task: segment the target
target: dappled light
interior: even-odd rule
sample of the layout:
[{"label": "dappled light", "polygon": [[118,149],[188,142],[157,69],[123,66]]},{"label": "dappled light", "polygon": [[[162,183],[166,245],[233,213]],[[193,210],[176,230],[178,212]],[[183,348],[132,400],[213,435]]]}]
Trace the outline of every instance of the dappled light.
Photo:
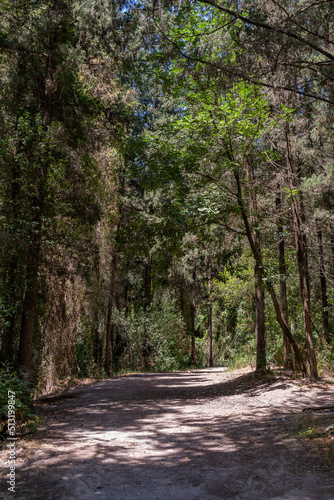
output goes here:
[{"label": "dappled light", "polygon": [[328,404],[333,398],[333,386],[323,381],[311,384],[305,379],[294,379],[283,373],[259,378],[249,370],[227,372],[223,369],[206,369],[183,372],[121,377],[91,384],[70,390],[66,398],[39,404],[39,411],[43,418],[38,435],[22,442],[21,461],[19,476],[20,488],[29,499],[41,498],[42,494],[51,499],[103,498],[128,499],[204,499],[225,498],[256,499],[260,498],[317,499],[322,498],[328,500],[332,497],[332,480],[314,451],[296,440],[296,418],[305,408]]},{"label": "dappled light", "polygon": [[23,500],[334,500],[334,428],[333,379],[334,371],[334,0],[0,0],[0,436],[4,498]]}]

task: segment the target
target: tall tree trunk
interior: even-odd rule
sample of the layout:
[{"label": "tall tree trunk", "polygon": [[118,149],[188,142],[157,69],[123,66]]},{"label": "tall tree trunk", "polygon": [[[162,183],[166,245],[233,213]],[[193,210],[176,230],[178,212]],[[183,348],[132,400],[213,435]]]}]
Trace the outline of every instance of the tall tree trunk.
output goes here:
[{"label": "tall tree trunk", "polygon": [[211,296],[212,282],[212,264],[211,257],[207,257],[207,271],[208,293],[208,317],[207,332],[208,330],[207,337],[207,367],[213,367],[212,342],[212,300]]},{"label": "tall tree trunk", "polygon": [[319,271],[321,288],[322,304],[322,312],[324,335],[327,343],[331,342],[330,341],[329,330],[329,317],[328,308],[327,287],[325,271],[324,258],[323,244],[322,239],[322,233],[319,219],[316,219],[316,226],[318,242],[319,266]]},{"label": "tall tree trunk", "polygon": [[[31,227],[32,226],[27,254],[26,281],[26,286],[23,303],[19,349],[18,366],[21,371],[29,374],[31,373],[33,337],[38,287],[38,275],[40,264],[42,225],[44,210],[46,192],[46,184],[48,165],[47,163],[41,163],[40,168],[37,173],[35,184],[35,192],[33,204],[34,209]],[[53,95],[54,87],[53,76],[55,68],[55,59],[53,56],[54,47],[56,43],[56,33],[54,30],[50,35],[48,54],[45,72],[44,99],[42,114],[42,123],[45,133],[49,128],[52,121]],[[55,0],[54,5],[54,10],[58,9],[58,2]]]},{"label": "tall tree trunk", "polygon": [[[300,209],[301,233],[303,245],[304,255],[304,264],[306,272],[306,279],[309,298],[310,296],[310,286],[309,267],[308,254],[307,241],[307,237],[305,232],[302,228],[306,226],[306,213],[303,194],[302,190],[300,189],[301,179],[302,174],[301,169],[299,162],[298,161],[297,174],[297,181],[299,188],[298,192],[299,196]],[[292,156],[291,159],[291,174],[292,172]],[[293,176],[290,177],[293,183]],[[296,203],[297,211],[298,213],[298,207]],[[290,152],[291,154],[291,149]]]},{"label": "tall tree trunk", "polygon": [[305,238],[303,234],[301,220],[299,215],[297,203],[295,195],[295,188],[293,180],[292,158],[289,134],[289,128],[287,123],[285,128],[286,148],[286,158],[288,170],[289,185],[291,194],[295,237],[300,284],[303,310],[304,324],[305,333],[306,337],[307,355],[309,366],[309,373],[311,378],[314,379],[318,378],[317,363],[313,338],[311,316],[310,306],[309,285],[307,250],[305,244]]},{"label": "tall tree trunk", "polygon": [[330,242],[331,250],[331,269],[333,276],[334,274],[334,238],[331,238]]},{"label": "tall tree trunk", "polygon": [[146,260],[145,265],[145,269],[144,290],[144,310],[150,308],[151,304],[151,300],[152,278],[151,274],[152,270],[152,256],[149,256]]},{"label": "tall tree trunk", "polygon": [[[278,181],[277,188],[276,198],[277,222],[277,226],[279,242],[278,246],[279,254],[278,258],[279,262],[279,269],[280,307],[283,321],[288,325],[287,304],[287,289],[286,282],[287,274],[285,258],[285,244],[283,232],[283,222],[281,212],[281,203],[282,205],[280,184]],[[293,363],[291,357],[292,356],[290,344],[286,336],[283,335],[284,361],[284,367],[287,368],[293,369]]]},{"label": "tall tree trunk", "polygon": [[[1,292],[5,294],[10,305],[6,321],[6,325],[3,332],[0,359],[2,362],[13,363],[15,350],[17,316],[16,305],[19,300],[23,297],[19,297],[16,284],[19,274],[19,261],[17,253],[7,252],[5,261],[3,265],[7,272],[6,285],[6,289]],[[18,146],[18,140],[13,140],[13,158],[9,166],[11,170],[11,196],[10,201],[5,208],[9,211],[6,216],[7,220],[16,221],[20,220],[19,211],[19,196],[21,189],[20,174],[20,166],[17,160]],[[25,71],[25,67],[19,63],[19,68]],[[15,128],[17,131],[18,122],[16,120]],[[18,98],[16,104],[19,109],[19,100]],[[17,97],[19,97],[19,91]]]},{"label": "tall tree trunk", "polygon": [[124,301],[125,313],[126,317],[128,317],[129,311],[128,295],[129,291],[129,283],[127,278],[124,287]]},{"label": "tall tree trunk", "polygon": [[182,275],[180,280],[179,299],[180,309],[182,316],[182,317],[184,321],[186,325],[187,323],[187,317],[185,307],[184,288],[183,278]]},{"label": "tall tree trunk", "polygon": [[193,296],[191,302],[191,352],[191,356],[192,364],[195,365],[196,361],[196,356],[195,335],[195,329],[196,307],[195,302],[196,280],[196,261],[194,261],[193,274]]},{"label": "tall tree trunk", "polygon": [[[265,299],[263,279],[262,275],[260,262],[258,259],[254,259],[254,271],[255,293],[255,302],[256,320],[255,324],[256,346],[256,371],[261,372],[266,372],[266,337],[265,314]],[[258,227],[258,218],[257,214],[258,210],[256,196],[254,186],[255,179],[254,176],[254,167],[250,157],[249,159],[248,164],[248,178],[251,195],[250,198],[251,218],[251,222],[254,228],[253,235],[254,244],[260,257],[261,257],[261,248],[260,233]]]},{"label": "tall tree trunk", "polygon": [[181,276],[180,281],[179,298],[179,302],[181,314],[185,325],[187,334],[189,334],[190,330],[191,330],[189,316],[189,311],[190,307],[188,308],[186,293],[183,276]]},{"label": "tall tree trunk", "polygon": [[92,301],[93,299],[92,310],[92,317],[90,339],[90,347],[89,364],[91,368],[95,365],[97,365],[98,337],[98,314],[99,310],[98,306],[99,284],[99,251],[97,246],[95,245],[94,257],[93,278],[93,294]]},{"label": "tall tree trunk", "polygon": [[195,324],[196,308],[194,302],[192,302],[191,305],[191,357],[192,365],[195,365],[196,361],[196,355],[195,336]]},{"label": "tall tree trunk", "polygon": [[[256,339],[256,371],[261,372],[266,372],[266,338],[265,315],[265,303],[263,279],[259,261],[254,259],[255,297],[256,319],[255,329]],[[254,239],[254,245],[260,250],[260,239],[259,232],[255,230]]]},{"label": "tall tree trunk", "polygon": [[[151,304],[151,298],[152,278],[151,274],[152,268],[152,257],[150,256],[146,259],[145,264],[144,289],[144,311],[146,311],[150,308]],[[149,337],[146,330],[146,325],[143,340],[142,349],[142,353],[144,368],[145,371],[149,369],[150,346]]]},{"label": "tall tree trunk", "polygon": [[[244,222],[246,233],[254,259],[258,261],[259,265],[259,271],[262,276],[262,278],[266,276],[262,261],[262,259],[254,242],[248,218],[243,199],[240,179],[238,170],[234,170],[234,175],[237,186],[237,200],[241,215]],[[271,297],[275,310],[277,320],[282,330],[283,335],[287,337],[294,351],[296,362],[304,374],[307,372],[298,346],[289,329],[287,324],[284,322],[280,308],[273,285],[267,280],[267,287]]]},{"label": "tall tree trunk", "polygon": [[115,306],[116,292],[115,288],[117,267],[117,262],[118,256],[117,249],[114,249],[112,257],[111,270],[110,292],[109,296],[108,311],[106,333],[106,340],[105,363],[105,371],[107,376],[111,376],[113,371],[114,353],[114,331],[112,323],[112,317]]}]

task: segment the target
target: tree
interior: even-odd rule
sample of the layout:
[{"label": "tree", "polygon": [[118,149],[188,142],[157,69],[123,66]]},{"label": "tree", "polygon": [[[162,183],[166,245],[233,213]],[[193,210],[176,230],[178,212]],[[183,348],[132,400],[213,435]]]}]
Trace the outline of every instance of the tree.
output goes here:
[{"label": "tree", "polygon": [[[153,2],[152,14],[166,42],[187,61],[188,66],[202,64],[216,71],[224,78],[228,77],[232,81],[246,81],[252,84],[279,92],[284,91],[333,104],[330,88],[333,80],[333,67],[334,55],[331,49],[332,44],[330,19],[333,12],[331,2],[324,0],[317,2],[308,1],[301,6],[286,2],[239,2],[231,1],[222,3],[215,0],[199,0],[195,2],[177,4],[173,1],[169,2],[164,10],[158,8],[159,2]],[[292,68],[296,72],[293,82],[285,81],[285,76]],[[199,35],[205,43],[197,44]],[[182,26],[181,30],[170,26]]]},{"label": "tree", "polygon": [[[274,303],[278,321],[285,335],[293,346],[299,365],[304,366],[298,347],[283,319],[272,283],[268,279],[260,252],[259,241],[255,241],[249,216],[250,201],[246,203],[244,198],[242,177],[247,170],[251,179],[253,170],[250,166],[250,157],[261,159],[266,152],[256,148],[256,143],[266,122],[269,118],[269,111],[263,98],[253,89],[248,89],[241,84],[224,96],[220,96],[215,88],[210,95],[207,90],[197,95],[192,88],[188,95],[191,102],[201,103],[194,115],[191,108],[189,115],[184,113],[178,121],[173,133],[168,133],[174,137],[171,141],[167,139],[170,148],[172,148],[176,137],[182,140],[176,144],[178,162],[186,168],[192,175],[206,180],[218,188],[218,207],[214,198],[210,197],[210,211],[214,213],[214,220],[224,224],[223,213],[226,219],[232,213],[239,214],[255,261],[255,274],[257,281],[257,324],[256,328],[258,333],[257,366],[260,371],[266,368],[265,353],[264,288],[264,279],[266,279],[268,289]],[[256,208],[254,194],[251,196],[253,213]],[[256,239],[259,231],[255,230]],[[179,136],[174,135],[177,129]],[[161,135],[158,142],[161,143]],[[161,156],[160,146],[158,150]]]},{"label": "tree", "polygon": [[[73,265],[84,280],[89,280],[89,273],[85,272],[84,266],[89,266],[88,252],[96,253],[92,243],[95,225],[101,215],[99,203],[96,197],[100,174],[95,158],[107,145],[115,131],[116,124],[107,111],[115,85],[107,93],[100,75],[94,73],[89,64],[89,54],[79,27],[78,13],[74,14],[74,4],[67,4],[56,0],[52,3],[18,2],[13,10],[11,2],[3,2],[4,14],[1,21],[2,107],[1,125],[3,133],[1,148],[1,176],[6,180],[1,200],[1,212],[5,215],[3,228],[8,248],[12,248],[8,254],[3,254],[2,267],[6,270],[6,261],[10,262],[11,276],[15,277],[16,289],[11,299],[10,314],[8,319],[7,299],[3,297],[3,346],[8,353],[8,345],[13,345],[10,361],[18,363],[23,372],[31,372],[33,359],[35,368],[40,360],[43,329],[38,326],[38,313],[45,299],[48,305],[47,310],[52,309],[47,281],[52,273],[58,274],[53,266],[62,268],[58,275],[67,267],[67,276],[73,274]],[[82,268],[68,259],[67,263],[59,262],[60,248],[67,247],[82,256]],[[112,124],[107,131],[101,127],[105,120]],[[19,253],[15,248],[15,241],[20,238]],[[19,348],[17,353],[16,337],[19,328]],[[25,278],[19,279],[18,269]],[[11,171],[5,170],[9,161]],[[92,91],[92,81],[97,84]],[[88,32],[86,27],[85,35],[87,42]]]},{"label": "tree", "polygon": [[286,141],[286,158],[288,170],[289,185],[292,201],[292,206],[296,247],[300,284],[303,307],[304,324],[306,339],[308,360],[310,368],[310,374],[311,378],[318,378],[317,364],[312,329],[310,301],[308,265],[307,248],[305,238],[302,231],[301,222],[296,200],[296,189],[293,180],[292,160],[288,126],[287,124],[285,133]]}]

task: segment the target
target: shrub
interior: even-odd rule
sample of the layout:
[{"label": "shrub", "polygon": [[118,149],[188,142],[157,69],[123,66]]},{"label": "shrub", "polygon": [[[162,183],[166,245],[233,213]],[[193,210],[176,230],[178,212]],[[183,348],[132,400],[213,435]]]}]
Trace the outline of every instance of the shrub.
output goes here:
[{"label": "shrub", "polygon": [[16,431],[20,430],[27,425],[31,428],[35,428],[37,422],[37,418],[34,414],[32,408],[32,386],[26,381],[20,378],[15,370],[7,365],[2,365],[0,368],[0,416],[1,420],[0,425],[0,431],[2,435],[7,431],[8,415],[8,391],[12,391],[15,395],[15,418],[17,427]]},{"label": "shrub", "polygon": [[[127,318],[124,312],[117,311],[114,316],[118,337],[118,343],[124,346],[122,355],[119,361],[118,371],[131,370],[143,370],[165,371],[182,369],[190,365],[190,347],[181,313],[177,309],[175,302],[169,293],[165,293],[158,303],[154,303],[148,311],[131,311]],[[148,359],[145,360],[145,352]]]}]

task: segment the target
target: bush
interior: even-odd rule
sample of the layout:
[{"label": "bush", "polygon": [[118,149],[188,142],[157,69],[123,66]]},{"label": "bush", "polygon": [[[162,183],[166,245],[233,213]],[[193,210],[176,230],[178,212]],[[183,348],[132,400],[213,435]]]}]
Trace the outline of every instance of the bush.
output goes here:
[{"label": "bush", "polygon": [[153,304],[150,310],[132,312],[126,317],[125,312],[115,311],[114,320],[117,331],[118,343],[123,346],[123,352],[118,363],[118,371],[132,370],[137,371],[143,370],[166,371],[182,369],[190,365],[190,344],[182,317],[173,299],[169,293],[165,293],[159,302]]},{"label": "bush", "polygon": [[15,370],[5,364],[0,367],[0,431],[2,435],[7,431],[8,415],[8,390],[15,394],[15,409],[16,431],[20,430],[27,425],[31,428],[35,428],[37,421],[37,417],[33,414],[32,407],[32,387],[28,382],[20,378]]}]

